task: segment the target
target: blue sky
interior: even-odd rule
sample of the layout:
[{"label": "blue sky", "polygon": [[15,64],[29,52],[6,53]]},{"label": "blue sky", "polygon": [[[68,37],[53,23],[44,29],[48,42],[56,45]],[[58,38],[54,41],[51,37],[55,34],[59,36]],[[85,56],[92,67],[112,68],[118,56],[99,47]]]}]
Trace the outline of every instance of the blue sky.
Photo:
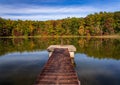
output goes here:
[{"label": "blue sky", "polygon": [[96,12],[105,11],[109,12],[120,11],[120,0],[0,0],[0,17],[4,18],[9,19],[9,18],[14,20],[18,19],[27,20],[53,20],[65,18],[70,17],[83,17],[87,16],[87,15],[92,13],[92,14]]}]

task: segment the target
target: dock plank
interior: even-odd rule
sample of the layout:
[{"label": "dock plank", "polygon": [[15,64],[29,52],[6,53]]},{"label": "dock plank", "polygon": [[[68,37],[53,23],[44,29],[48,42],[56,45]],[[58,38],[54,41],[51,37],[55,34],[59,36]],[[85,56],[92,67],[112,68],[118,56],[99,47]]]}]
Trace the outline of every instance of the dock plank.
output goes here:
[{"label": "dock plank", "polygon": [[69,52],[67,48],[55,48],[52,54],[45,65],[42,71],[38,77],[35,83],[33,84],[36,85],[80,85],[80,83],[77,76],[76,71],[74,69],[73,65],[72,65]]}]

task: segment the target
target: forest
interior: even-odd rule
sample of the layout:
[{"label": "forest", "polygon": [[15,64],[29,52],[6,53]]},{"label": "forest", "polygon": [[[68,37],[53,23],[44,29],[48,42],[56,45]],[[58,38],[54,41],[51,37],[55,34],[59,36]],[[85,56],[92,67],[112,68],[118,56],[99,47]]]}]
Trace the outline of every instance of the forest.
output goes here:
[{"label": "forest", "polygon": [[0,37],[13,36],[72,36],[96,36],[107,35],[111,35],[120,34],[120,11],[116,11],[118,12],[101,12],[87,15],[86,17],[78,18],[73,17],[73,18],[68,17],[68,18],[57,20],[37,21],[29,20],[15,20],[0,18]]}]

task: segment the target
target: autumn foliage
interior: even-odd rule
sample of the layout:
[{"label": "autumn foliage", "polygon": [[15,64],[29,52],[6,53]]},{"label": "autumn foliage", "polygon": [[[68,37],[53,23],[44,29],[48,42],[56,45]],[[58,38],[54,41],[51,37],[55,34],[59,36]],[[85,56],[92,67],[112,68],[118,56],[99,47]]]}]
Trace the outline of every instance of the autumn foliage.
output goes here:
[{"label": "autumn foliage", "polygon": [[83,18],[74,18],[76,17],[71,18],[67,18],[59,20],[53,20],[43,21],[39,21],[25,20],[27,21],[19,20],[13,20],[0,18],[0,36],[55,36],[53,35],[58,36],[70,35],[77,36],[90,36],[103,35],[107,35],[120,34],[120,11],[116,12],[103,12],[92,14],[89,15]]}]

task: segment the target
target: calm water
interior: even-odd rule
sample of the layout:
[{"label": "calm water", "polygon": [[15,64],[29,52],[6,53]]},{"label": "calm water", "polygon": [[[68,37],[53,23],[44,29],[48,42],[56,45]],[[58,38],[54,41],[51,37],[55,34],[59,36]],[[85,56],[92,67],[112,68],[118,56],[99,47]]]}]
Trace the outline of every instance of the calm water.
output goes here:
[{"label": "calm water", "polygon": [[78,74],[79,80],[81,81],[81,85],[120,85],[120,39],[105,39],[85,38],[65,38],[60,40],[59,38],[29,38],[31,39],[25,38],[27,39],[21,38],[13,38],[15,39],[9,38],[10,39],[4,38],[0,38],[0,85],[32,85],[34,82],[37,76],[40,72],[46,62],[47,62],[48,58],[48,53],[46,50],[46,49],[49,45],[56,44],[60,44],[61,42],[64,44],[70,44],[74,45],[77,49],[77,51],[75,54],[75,60],[74,58],[75,64],[75,68]]}]

